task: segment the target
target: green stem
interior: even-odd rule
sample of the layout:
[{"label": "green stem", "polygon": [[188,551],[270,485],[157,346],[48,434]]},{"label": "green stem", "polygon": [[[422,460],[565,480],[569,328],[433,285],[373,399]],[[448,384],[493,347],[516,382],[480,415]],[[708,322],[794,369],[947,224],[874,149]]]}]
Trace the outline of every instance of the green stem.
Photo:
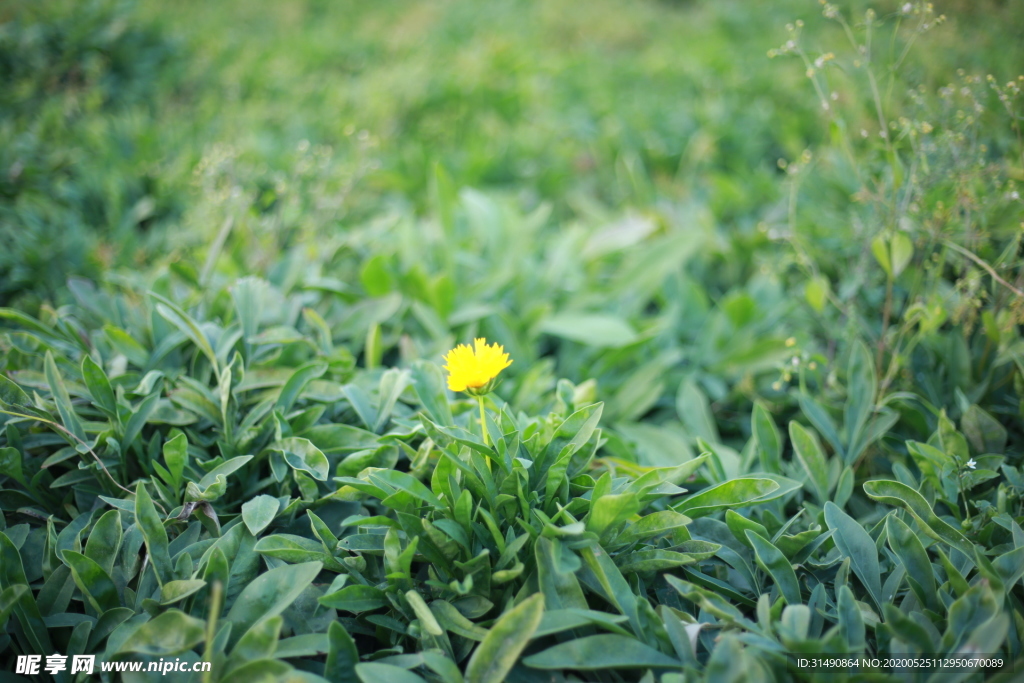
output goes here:
[{"label": "green stem", "polygon": [[478,399],[480,411],[480,420],[483,442],[485,446],[489,446],[489,441],[486,426],[485,407],[484,402],[484,398],[482,395],[477,397]]},{"label": "green stem", "polygon": [[223,594],[223,585],[219,580],[215,580],[212,584],[211,589],[209,614],[206,626],[204,655],[202,661],[211,663],[211,669],[204,672],[202,683],[212,683],[213,679],[212,664],[215,656],[214,647],[214,643],[216,635],[216,630]]},{"label": "green stem", "polygon": [[963,477],[966,472],[965,467],[961,465],[960,458],[956,456],[955,460],[957,468],[957,482],[960,494],[963,499],[964,505],[965,521],[970,522],[972,521],[967,494],[963,482]]}]

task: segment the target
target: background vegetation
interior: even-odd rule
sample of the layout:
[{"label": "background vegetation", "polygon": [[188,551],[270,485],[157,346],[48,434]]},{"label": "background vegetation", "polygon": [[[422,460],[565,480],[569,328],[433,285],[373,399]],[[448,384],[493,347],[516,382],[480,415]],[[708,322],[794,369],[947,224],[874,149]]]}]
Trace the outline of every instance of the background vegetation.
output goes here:
[{"label": "background vegetation", "polygon": [[[1024,13],[1016,3],[884,4],[609,2],[267,3],[2,2],[0,7],[0,382],[4,427],[0,435],[0,655],[96,653],[100,659],[208,659],[215,667],[203,680],[461,681],[540,680],[817,680],[791,666],[784,652],[995,654],[1024,668],[1024,476],[1021,469],[1024,380],[1022,224]],[[502,343],[515,361],[490,399],[492,448],[483,444],[473,402],[444,391],[440,355],[477,335]],[[926,680],[928,673],[895,672],[891,680]]]}]

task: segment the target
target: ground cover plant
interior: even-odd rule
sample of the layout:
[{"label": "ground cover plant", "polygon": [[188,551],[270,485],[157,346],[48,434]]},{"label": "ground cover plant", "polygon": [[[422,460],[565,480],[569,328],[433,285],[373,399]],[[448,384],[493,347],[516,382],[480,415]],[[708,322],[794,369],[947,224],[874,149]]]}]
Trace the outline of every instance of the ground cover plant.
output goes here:
[{"label": "ground cover plant", "polygon": [[[1024,669],[1024,433],[1021,89],[1019,40],[998,51],[965,50],[964,34],[1020,35],[1024,21],[1013,5],[779,6],[657,3],[575,12],[560,3],[354,7],[323,4],[205,5],[173,18],[158,6],[52,2],[0,14],[0,69],[17,87],[3,92],[6,177],[0,223],[6,249],[0,336],[0,659],[5,680],[89,680],[69,667],[46,672],[47,655],[95,655],[103,680],[161,680],[161,671],[101,672],[100,663],[175,665],[168,674],[196,681],[621,681],[1014,680]],[[827,653],[836,657],[982,659],[953,671],[889,665],[822,671],[797,660]],[[327,67],[345,73],[345,90],[312,87]],[[686,61],[674,52],[675,30],[695,38]],[[15,671],[26,655],[42,655],[39,674]],[[191,39],[173,27],[189,15],[198,28]],[[63,224],[68,240],[46,237]]]}]

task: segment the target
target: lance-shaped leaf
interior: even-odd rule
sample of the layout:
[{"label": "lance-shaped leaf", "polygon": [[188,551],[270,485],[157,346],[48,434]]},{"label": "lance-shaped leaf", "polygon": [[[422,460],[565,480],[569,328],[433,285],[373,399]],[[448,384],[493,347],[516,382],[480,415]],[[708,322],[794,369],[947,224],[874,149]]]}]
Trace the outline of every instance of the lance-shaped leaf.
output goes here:
[{"label": "lance-shaped leaf", "polygon": [[974,556],[974,546],[961,532],[942,520],[935,514],[925,498],[921,494],[905,484],[890,480],[876,480],[863,483],[864,492],[871,498],[886,504],[904,508],[920,524],[924,533],[933,538],[959,550],[969,557]]},{"label": "lance-shaped leaf", "polygon": [[377,587],[359,584],[355,584],[325,595],[318,599],[321,605],[332,608],[357,614],[378,609],[389,604],[385,593]]},{"label": "lance-shaped leaf", "polygon": [[47,350],[44,360],[45,376],[62,422],[65,428],[81,442],[86,441],[86,432],[73,408],[67,389],[59,372],[51,352]]},{"label": "lance-shaped leaf", "polygon": [[243,589],[225,618],[235,624],[232,630],[232,641],[236,641],[254,624],[261,619],[278,615],[291,605],[295,600],[310,584],[323,567],[322,562],[310,562],[283,566],[272,569],[256,578]]},{"label": "lance-shaped leaf", "polygon": [[151,498],[144,484],[140,482],[137,488],[135,504],[135,515],[138,526],[142,533],[148,553],[158,581],[162,585],[173,577],[173,569],[169,552],[168,536]]},{"label": "lance-shaped leaf", "polygon": [[682,666],[681,662],[633,638],[615,634],[602,634],[570,640],[525,658],[523,663],[528,666],[541,669],[558,669],[597,670],[613,668],[657,668],[662,667],[673,668]]},{"label": "lance-shaped leaf", "polygon": [[97,613],[101,613],[121,606],[116,586],[108,573],[95,561],[84,555],[67,549],[63,554],[64,561],[70,568],[74,581],[89,603]]},{"label": "lance-shaped leaf", "polygon": [[378,484],[382,483],[389,487],[406,493],[415,498],[428,504],[437,509],[443,509],[443,504],[423,483],[410,474],[396,470],[381,469],[373,472],[369,475],[370,481]]},{"label": "lance-shaped leaf", "polygon": [[794,453],[808,475],[810,484],[817,500],[822,504],[827,499],[829,487],[828,464],[824,453],[816,435],[795,421],[791,421],[789,425],[790,439],[794,448]]},{"label": "lance-shaped leaf", "polygon": [[159,656],[171,656],[180,654],[191,649],[201,642],[205,636],[205,622],[190,616],[178,610],[172,609],[143,624],[122,643],[118,649],[119,653],[138,653]]},{"label": "lance-shaped leaf", "polygon": [[744,506],[780,488],[780,484],[772,479],[764,478],[744,477],[730,480],[703,490],[698,493],[687,498],[672,508],[678,512],[684,513],[692,518],[702,517],[721,509]]},{"label": "lance-shaped leaf", "polygon": [[928,606],[937,612],[939,607],[932,567],[925,548],[918,537],[909,526],[891,512],[886,518],[886,535],[890,547],[900,560],[906,569],[908,583],[922,604]]},{"label": "lance-shaped leaf", "polygon": [[354,641],[351,636],[339,622],[333,620],[329,625],[327,630],[328,642],[328,651],[323,675],[331,681],[354,681],[356,677],[355,667],[359,662],[359,654]]},{"label": "lance-shaped leaf", "polygon": [[325,482],[329,473],[329,462],[326,457],[310,440],[300,437],[289,437],[273,443],[269,446],[268,450],[281,453],[286,463],[294,469],[307,472],[315,479]]},{"label": "lance-shaped leaf", "polygon": [[844,422],[846,430],[848,453],[856,450],[855,446],[863,438],[862,433],[872,412],[877,391],[877,379],[872,354],[864,343],[858,340],[852,347],[848,367],[847,380],[848,386],[846,403],[844,409]]},{"label": "lance-shaped leaf", "polygon": [[850,558],[852,568],[880,610],[883,603],[878,554],[874,541],[861,523],[855,520],[833,503],[827,502],[824,508],[824,514],[827,525],[834,531],[833,538],[837,547],[844,556]]},{"label": "lance-shaped leaf", "polygon": [[502,683],[533,635],[539,625],[544,612],[545,601],[543,595],[535,594],[501,616],[475,650],[466,668],[465,677],[466,683]]},{"label": "lance-shaped leaf", "polygon": [[108,378],[102,367],[89,356],[83,358],[81,369],[84,381],[96,405],[109,417],[117,419],[117,407],[115,395]]},{"label": "lance-shaped leaf", "polygon": [[313,361],[298,368],[287,381],[283,387],[274,406],[274,410],[280,410],[283,414],[288,413],[305,388],[311,381],[320,377],[327,371],[327,364],[321,361]]},{"label": "lance-shaped leaf", "polygon": [[160,315],[177,328],[206,356],[214,370],[215,374],[219,376],[220,370],[217,357],[208,339],[195,320],[174,303],[158,294],[150,291],[150,296],[157,300],[156,310]]},{"label": "lance-shaped leaf", "polygon": [[769,574],[778,586],[787,603],[792,606],[803,604],[797,577],[790,562],[780,550],[760,535],[747,528],[745,535],[755,554],[757,564]]},{"label": "lance-shaped leaf", "polygon": [[781,473],[782,437],[769,411],[761,402],[757,402],[752,413],[752,432],[756,440],[761,466],[764,472]]}]

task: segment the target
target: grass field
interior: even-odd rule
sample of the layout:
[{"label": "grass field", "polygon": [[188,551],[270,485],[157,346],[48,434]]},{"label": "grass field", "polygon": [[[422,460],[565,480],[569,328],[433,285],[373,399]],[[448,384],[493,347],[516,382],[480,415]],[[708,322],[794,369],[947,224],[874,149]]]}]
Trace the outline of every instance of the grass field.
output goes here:
[{"label": "grass field", "polygon": [[[160,672],[101,672],[111,662],[208,662],[210,671],[172,674],[197,681],[685,682],[863,680],[852,671],[821,673],[795,665],[796,656],[985,656],[948,680],[1013,680],[1024,667],[1024,338],[1024,140],[1024,7],[1018,3],[614,2],[200,2],[0,0],[0,375],[0,679],[32,681],[28,655],[93,654],[104,680],[160,680]],[[501,345],[513,363],[499,371],[447,353],[480,337]],[[925,681],[936,669],[875,671],[878,680]],[[86,680],[67,669],[41,678]],[[463,392],[456,376],[483,378]]]}]

